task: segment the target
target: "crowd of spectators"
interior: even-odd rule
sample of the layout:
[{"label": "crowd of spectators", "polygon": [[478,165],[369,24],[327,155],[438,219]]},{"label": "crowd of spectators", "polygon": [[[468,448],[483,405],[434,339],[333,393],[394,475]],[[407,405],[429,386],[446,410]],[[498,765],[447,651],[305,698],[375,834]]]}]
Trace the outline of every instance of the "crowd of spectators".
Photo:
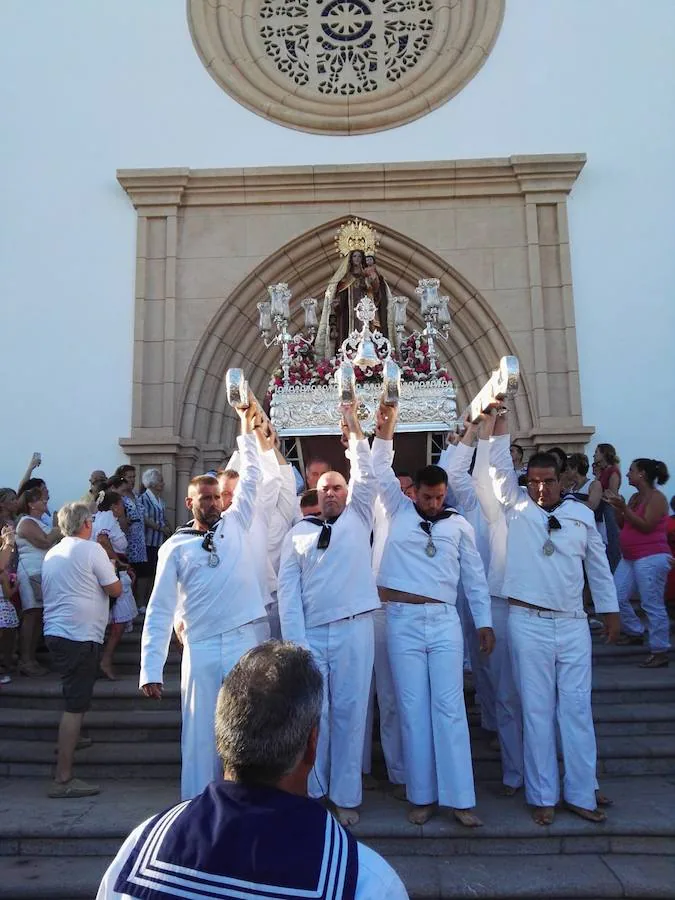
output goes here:
[{"label": "crowd of spectators", "polygon": [[[0,685],[9,683],[15,675],[40,678],[52,668],[62,674],[67,715],[55,784],[72,784],[72,751],[79,737],[79,722],[90,701],[95,678],[117,679],[113,657],[123,635],[146,606],[153,586],[159,548],[178,523],[169,522],[163,497],[164,481],[160,470],[152,467],[142,472],[140,493],[136,494],[136,468],[122,464],[109,478],[103,470],[92,471],[87,489],[79,501],[64,505],[57,515],[49,509],[49,487],[34,474],[42,460],[35,454],[18,488],[0,488]],[[621,603],[622,643],[643,643],[648,632],[650,653],[646,665],[656,667],[668,664],[669,630],[667,603],[675,603],[675,570],[671,567],[675,548],[675,496],[669,501],[659,488],[669,480],[665,463],[645,457],[634,460],[625,475],[632,493],[626,500],[621,494],[622,476],[615,447],[603,442],[595,450],[592,465],[585,453],[567,453],[557,446],[548,450],[558,459],[565,491],[592,508],[605,545]],[[309,462],[299,504],[302,516],[318,515],[316,481],[331,466],[317,458]],[[219,471],[223,509],[237,487],[238,472]],[[514,469],[522,475],[526,456],[520,444],[511,445]],[[403,491],[414,491],[413,480],[407,473],[398,473]],[[64,641],[91,644],[87,650],[68,648]],[[632,601],[639,599],[643,615],[638,615]],[[62,796],[64,789],[55,786],[54,796]]]}]

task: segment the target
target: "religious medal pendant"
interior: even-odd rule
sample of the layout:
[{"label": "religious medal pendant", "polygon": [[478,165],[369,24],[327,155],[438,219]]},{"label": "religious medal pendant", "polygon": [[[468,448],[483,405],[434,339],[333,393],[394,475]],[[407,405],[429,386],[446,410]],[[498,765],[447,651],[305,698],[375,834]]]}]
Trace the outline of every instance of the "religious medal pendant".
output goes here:
[{"label": "religious medal pendant", "polygon": [[220,559],[216,551],[214,549],[209,553],[208,564],[209,567],[214,568],[218,566],[220,561]]},{"label": "religious medal pendant", "polygon": [[542,549],[545,555],[550,557],[554,554],[555,550],[555,545],[549,537],[544,544]]},{"label": "religious medal pendant", "polygon": [[430,536],[425,549],[425,552],[428,557],[433,557],[437,554],[437,549]]}]

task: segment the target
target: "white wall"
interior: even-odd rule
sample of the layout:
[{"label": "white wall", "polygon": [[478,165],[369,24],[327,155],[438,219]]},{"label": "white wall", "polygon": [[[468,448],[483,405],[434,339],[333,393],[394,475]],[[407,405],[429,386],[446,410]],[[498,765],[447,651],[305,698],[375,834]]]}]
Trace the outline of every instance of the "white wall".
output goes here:
[{"label": "white wall", "polygon": [[486,65],[465,89],[441,109],[399,130],[349,138],[306,135],[271,124],[235,104],[209,77],[194,51],[186,23],[185,0],[35,0],[4,0],[0,5],[2,122],[1,161],[4,174],[1,245],[3,429],[0,483],[14,484],[34,448],[44,453],[43,471],[57,503],[82,493],[90,468],[112,469],[122,458],[116,440],[130,431],[135,213],[115,179],[116,168],[175,166],[206,167],[396,161],[502,156],[516,153],[587,152],[589,160],[570,202],[572,252],[585,423],[597,425],[597,439],[615,442],[625,462],[640,454],[665,458],[675,471],[675,451],[670,414],[674,406],[675,268],[675,67],[675,4],[670,0],[508,0],[503,30]]}]

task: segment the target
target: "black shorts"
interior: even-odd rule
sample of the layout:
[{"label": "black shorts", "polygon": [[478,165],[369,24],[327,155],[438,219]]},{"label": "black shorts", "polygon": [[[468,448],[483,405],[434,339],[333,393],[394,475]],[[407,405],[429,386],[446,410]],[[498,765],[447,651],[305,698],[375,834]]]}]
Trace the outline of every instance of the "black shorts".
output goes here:
[{"label": "black shorts", "polygon": [[70,640],[62,637],[46,635],[45,640],[55,669],[61,676],[66,711],[72,713],[84,713],[90,708],[95,682],[98,675],[102,644],[90,641],[83,642]]}]

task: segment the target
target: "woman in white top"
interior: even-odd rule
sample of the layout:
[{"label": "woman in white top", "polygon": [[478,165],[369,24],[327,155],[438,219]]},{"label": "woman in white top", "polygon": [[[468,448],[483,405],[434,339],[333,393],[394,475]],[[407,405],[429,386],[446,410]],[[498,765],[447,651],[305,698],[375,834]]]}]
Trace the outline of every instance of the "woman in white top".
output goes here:
[{"label": "woman in white top", "polygon": [[20,637],[20,652],[19,673],[30,676],[44,675],[48,671],[37,663],[36,654],[42,631],[42,601],[41,578],[42,562],[48,550],[61,539],[60,529],[47,525],[43,519],[47,506],[47,501],[43,488],[36,487],[26,490],[21,496],[19,507],[20,516],[16,530],[16,545],[18,552],[17,577],[21,600],[22,611]]},{"label": "woman in white top", "polygon": [[110,557],[120,567],[119,576],[122,587],[122,594],[115,601],[110,612],[108,637],[101,656],[100,668],[109,680],[117,680],[112,663],[114,652],[124,633],[137,614],[137,607],[134,599],[132,581],[126,569],[127,564],[126,557],[128,541],[120,525],[120,519],[124,517],[124,506],[122,496],[113,490],[99,493],[97,500],[97,511],[93,519],[92,539],[102,544]]}]

